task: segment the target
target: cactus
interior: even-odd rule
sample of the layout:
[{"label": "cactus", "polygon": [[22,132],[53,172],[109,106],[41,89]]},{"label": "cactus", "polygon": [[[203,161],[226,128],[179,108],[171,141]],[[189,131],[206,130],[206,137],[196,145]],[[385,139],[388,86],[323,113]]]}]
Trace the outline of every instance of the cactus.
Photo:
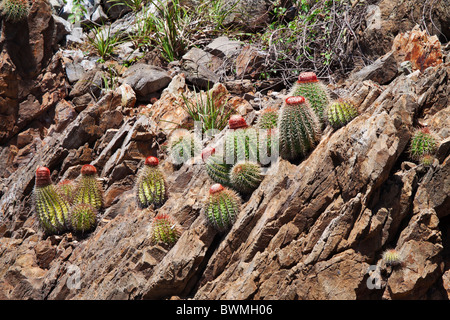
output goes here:
[{"label": "cactus", "polygon": [[394,249],[389,249],[384,252],[382,258],[385,264],[391,266],[397,266],[401,265],[402,261],[402,260],[399,253]]},{"label": "cactus", "polygon": [[256,126],[257,128],[262,129],[266,129],[268,130],[276,128],[278,124],[279,111],[278,109],[269,107],[270,108],[263,109],[260,114],[257,121]]},{"label": "cactus", "polygon": [[36,171],[36,179],[34,191],[34,202],[36,211],[40,225],[48,235],[61,233],[67,229],[70,206],[68,202],[57,192],[55,186],[51,183],[50,170],[45,167],[38,167]]},{"label": "cactus", "polygon": [[5,19],[6,20],[14,23],[19,22],[26,19],[29,13],[30,7],[28,0],[3,0],[0,5],[0,10]]},{"label": "cactus", "polygon": [[259,161],[258,148],[258,131],[255,129],[248,126],[244,118],[239,115],[232,115],[229,120],[229,131],[226,133],[224,145],[225,155],[225,160],[227,164],[234,164],[240,161],[248,160]]},{"label": "cactus", "polygon": [[208,201],[206,205],[205,212],[206,217],[208,221],[215,229],[219,231],[223,231],[231,227],[235,221],[238,214],[240,210],[241,200],[238,194],[232,190],[228,189],[224,187],[220,184],[214,184],[209,191],[209,196]]},{"label": "cactus", "polygon": [[56,185],[56,189],[59,194],[63,197],[71,204],[73,203],[75,194],[76,187],[74,182],[71,180],[64,180],[60,182]]},{"label": "cactus", "polygon": [[138,203],[141,208],[145,208],[153,204],[156,207],[162,206],[167,199],[166,184],[164,177],[162,173],[158,167],[160,161],[155,157],[150,156],[146,158],[144,166],[139,173],[136,185],[136,195]]},{"label": "cactus", "polygon": [[71,208],[69,218],[71,230],[77,233],[83,233],[91,231],[96,227],[97,223],[97,211],[92,205],[84,203],[80,203],[75,205]]},{"label": "cactus", "polygon": [[316,143],[319,141],[321,133],[319,120],[304,98],[305,97],[288,97],[283,105],[281,109],[279,124],[279,133],[280,137],[279,141],[280,145],[280,154],[283,159],[294,160],[303,156],[311,149],[315,147]]},{"label": "cactus", "polygon": [[434,134],[430,132],[429,128],[426,127],[416,130],[412,138],[409,153],[410,151],[411,158],[414,160],[420,161],[421,158],[426,155],[433,155],[437,148],[438,143],[437,142],[437,138]]},{"label": "cactus", "polygon": [[153,220],[151,228],[151,242],[154,244],[160,243],[164,243],[170,245],[174,245],[178,240],[181,235],[182,231],[181,227],[168,215],[166,214],[159,213]]},{"label": "cactus", "polygon": [[344,126],[357,116],[358,112],[355,106],[351,102],[340,100],[331,103],[326,109],[324,116],[325,121],[331,126],[336,129]]},{"label": "cactus", "polygon": [[258,160],[262,165],[266,165],[270,163],[270,160],[274,160],[278,158],[279,152],[279,129],[277,128],[266,130],[265,134],[260,131],[258,135],[259,142],[258,143]]},{"label": "cactus", "polygon": [[434,162],[434,158],[435,159],[433,155],[426,154],[420,158],[420,163],[426,167],[427,167],[431,166]]},{"label": "cactus", "polygon": [[169,153],[172,159],[175,164],[181,164],[185,162],[199,154],[201,150],[201,143],[194,133],[192,133],[186,130],[178,130],[171,134],[168,145]]},{"label": "cactus", "polygon": [[205,167],[208,174],[213,181],[222,184],[226,186],[230,186],[229,173],[232,167],[232,164],[227,164],[222,156],[216,154],[215,148],[207,147],[202,152],[202,158],[205,164]]},{"label": "cactus", "polygon": [[304,96],[318,117],[321,122],[323,121],[323,114],[325,109],[329,103],[330,100],[327,88],[318,80],[316,74],[313,72],[304,72],[299,75],[298,80],[294,85],[289,95],[290,96]]},{"label": "cactus", "polygon": [[246,194],[253,192],[259,185],[263,179],[263,176],[261,172],[261,167],[258,163],[250,162],[239,162],[233,166],[230,172],[230,181],[234,189],[241,193]]},{"label": "cactus", "polygon": [[78,182],[77,187],[75,191],[74,199],[73,203],[76,205],[82,203],[91,205],[97,210],[101,209],[103,205],[103,191],[101,186],[98,180],[97,171],[95,167],[91,165],[87,164],[82,167],[81,172],[81,177]]}]

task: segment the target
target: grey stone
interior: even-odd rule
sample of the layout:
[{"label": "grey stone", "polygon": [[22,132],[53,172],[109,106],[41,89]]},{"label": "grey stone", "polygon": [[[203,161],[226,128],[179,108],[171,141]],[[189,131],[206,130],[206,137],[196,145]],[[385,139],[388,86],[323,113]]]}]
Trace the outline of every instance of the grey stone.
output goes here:
[{"label": "grey stone", "polygon": [[69,83],[74,83],[80,79],[81,79],[85,72],[84,68],[78,63],[67,63],[65,67],[66,73]]},{"label": "grey stone", "polygon": [[398,74],[398,65],[393,53],[392,51],[381,57],[374,62],[374,63],[363,68],[350,76],[351,80],[360,80],[358,81],[370,80],[374,81],[382,85],[386,84],[393,80]]},{"label": "grey stone", "polygon": [[171,79],[168,73],[162,68],[150,65],[142,64],[135,64],[128,69],[123,75],[124,79],[123,83],[129,84],[136,93],[138,97],[144,98],[150,94],[155,92],[166,87],[170,83]]},{"label": "grey stone", "polygon": [[220,76],[215,72],[219,69],[223,62],[221,59],[215,56],[208,52],[202,50],[198,48],[192,48],[182,57],[181,62],[181,68],[186,74],[186,79],[190,82],[204,89],[211,87],[220,80]]},{"label": "grey stone", "polygon": [[238,54],[242,46],[241,42],[229,40],[227,36],[221,36],[223,37],[219,37],[214,40],[206,47],[205,51],[212,53],[212,54],[222,58],[226,57],[230,57]]}]

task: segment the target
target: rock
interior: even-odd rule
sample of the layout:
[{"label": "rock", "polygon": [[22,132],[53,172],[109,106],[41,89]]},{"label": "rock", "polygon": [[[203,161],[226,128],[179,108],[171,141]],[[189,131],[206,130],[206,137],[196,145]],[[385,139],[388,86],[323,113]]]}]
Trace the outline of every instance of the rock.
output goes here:
[{"label": "rock", "polygon": [[351,75],[351,79],[356,81],[360,81],[371,80],[383,85],[388,83],[393,80],[396,76],[398,72],[398,65],[393,52],[391,51],[382,57],[378,59],[372,64],[367,66],[355,73]]},{"label": "rock", "polygon": [[205,51],[209,52],[212,54],[221,58],[229,58],[237,55],[242,47],[242,43],[238,41],[233,41],[229,40],[227,36],[222,36],[214,39],[211,43],[206,46]]},{"label": "rock", "polygon": [[136,92],[137,96],[141,99],[147,99],[149,95],[158,91],[166,87],[170,82],[171,78],[167,72],[161,68],[149,65],[139,63],[131,66],[128,70],[124,72],[123,76],[124,78],[123,83],[128,85]]},{"label": "rock", "polygon": [[263,70],[263,64],[265,59],[266,53],[259,51],[255,48],[249,45],[245,45],[236,59],[236,77],[240,79],[247,79],[249,78],[254,79],[258,78]]},{"label": "rock", "polygon": [[74,83],[81,79],[83,76],[85,72],[84,68],[78,63],[68,63],[65,65],[65,69],[66,73],[69,83]]},{"label": "rock", "polygon": [[193,84],[203,89],[207,89],[212,87],[215,83],[219,82],[220,77],[217,73],[219,69],[222,64],[222,60],[208,52],[207,52],[195,47],[190,50],[182,57],[181,62],[181,70],[185,73],[186,79]]},{"label": "rock", "polygon": [[91,17],[91,21],[95,23],[99,24],[103,23],[108,20],[108,17],[104,12],[102,8],[103,7],[99,5],[92,14]]},{"label": "rock", "polygon": [[234,25],[234,26],[238,25],[245,30],[253,31],[258,30],[265,27],[269,20],[269,3],[264,0],[233,0],[226,3],[223,10],[229,10],[223,22],[223,25]]},{"label": "rock", "polygon": [[72,28],[70,23],[64,19],[54,14],[53,13],[53,18],[55,25],[54,39],[52,43],[57,44],[61,42],[65,39],[67,35],[71,33]]}]

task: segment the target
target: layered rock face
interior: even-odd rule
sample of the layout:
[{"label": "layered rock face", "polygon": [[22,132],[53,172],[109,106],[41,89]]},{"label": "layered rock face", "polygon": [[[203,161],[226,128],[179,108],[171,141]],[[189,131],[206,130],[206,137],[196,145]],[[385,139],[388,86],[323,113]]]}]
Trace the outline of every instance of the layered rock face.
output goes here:
[{"label": "layered rock face", "polygon": [[[41,99],[46,93],[36,91],[48,72],[65,78],[56,71],[63,58],[56,54],[40,67],[44,76],[32,75],[33,88],[26,97],[18,98],[17,92],[3,95],[3,100],[16,101],[14,112],[0,112],[10,120],[1,123],[11,125],[0,138],[6,141],[0,148],[0,204],[0,299],[349,299],[450,299],[450,53],[437,46],[435,59],[429,58],[426,65],[413,63],[410,72],[400,72],[396,68],[406,60],[415,62],[416,45],[436,42],[417,31],[400,35],[386,60],[394,67],[385,69],[376,63],[370,72],[354,73],[348,80],[329,87],[332,96],[350,97],[360,114],[345,126],[337,130],[326,127],[318,144],[306,157],[295,162],[280,159],[269,168],[263,181],[253,193],[243,197],[242,207],[231,229],[220,233],[208,224],[204,213],[210,188],[214,183],[208,175],[200,156],[180,166],[171,163],[163,146],[174,127],[192,123],[182,106],[183,98],[194,99],[185,82],[189,75],[164,73],[161,96],[146,105],[139,104],[136,97],[152,95],[149,89],[140,94],[130,76],[123,84],[94,100],[80,84],[54,101],[45,112],[36,115],[24,112],[29,118],[21,128],[16,106]],[[85,163],[96,166],[104,192],[104,207],[101,211],[97,228],[90,234],[78,235],[67,232],[60,235],[45,236],[39,226],[33,201],[36,167],[44,165],[50,169],[53,183],[76,178]],[[136,200],[135,182],[147,156],[157,156],[167,184],[167,201],[159,208],[140,208]],[[409,150],[412,136],[417,127],[427,127],[437,135],[439,141],[433,162],[427,166],[411,160]],[[158,214],[169,214],[181,226],[182,234],[174,246],[151,243],[152,220]],[[241,97],[233,96],[222,83],[216,83],[209,93],[218,99],[226,97],[251,126],[255,123],[258,109]],[[3,81],[18,85],[21,75],[7,50],[3,49],[2,71],[11,70]],[[278,108],[284,99],[280,97],[264,97],[264,104]],[[65,81],[54,80],[53,93],[65,87]],[[388,260],[383,253],[394,248],[395,255]],[[203,139],[203,148],[214,143]],[[87,74],[93,80],[97,71]],[[423,46],[421,50],[433,50],[430,46]],[[384,82],[387,73],[392,78]]]}]

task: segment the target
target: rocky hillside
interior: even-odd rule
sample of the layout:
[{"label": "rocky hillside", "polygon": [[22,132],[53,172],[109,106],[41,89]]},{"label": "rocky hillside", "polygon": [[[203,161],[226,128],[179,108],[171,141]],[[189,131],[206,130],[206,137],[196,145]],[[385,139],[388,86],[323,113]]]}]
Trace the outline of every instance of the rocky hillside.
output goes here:
[{"label": "rocky hillside", "polygon": [[[284,1],[246,0],[222,21],[225,26],[239,26],[245,36],[225,32],[226,28],[192,34],[171,60],[160,46],[139,46],[135,40],[116,42],[113,53],[102,55],[92,45],[101,41],[93,26],[101,25],[107,40],[126,30],[136,35],[140,30],[138,20],[147,7],[113,6],[107,1],[91,1],[80,20],[85,24],[69,23],[75,9],[57,1],[37,0],[30,2],[24,20],[11,22],[2,6],[0,49],[0,294],[0,299],[229,299],[233,300],[418,299],[449,300],[450,292],[450,14],[444,0],[433,2],[433,8],[421,1],[335,1],[356,15],[339,29],[347,40],[337,43],[331,59],[312,61],[305,57],[294,62],[281,59],[284,46],[266,48],[247,35],[256,35],[277,19],[287,24],[314,7],[316,1]],[[315,71],[333,99],[347,98],[358,108],[358,116],[340,129],[324,125],[318,142],[306,155],[293,161],[279,157],[267,170],[262,181],[253,193],[241,195],[242,204],[232,227],[220,232],[208,222],[205,213],[210,188],[213,184],[200,154],[180,165],[173,164],[168,153],[170,138],[176,128],[192,128],[193,120],[185,107],[199,102],[199,97],[243,116],[248,124],[255,126],[263,109],[281,109],[300,71]],[[79,178],[81,168],[88,163],[95,167],[104,193],[95,231],[82,233],[67,231],[49,235],[44,232],[37,217],[35,200],[36,169],[41,166],[49,167],[53,184]],[[162,206],[139,207],[136,197],[136,182],[148,156],[157,157],[167,185],[167,199]],[[180,226],[181,235],[174,245],[152,241],[153,220],[158,215],[167,214]],[[412,138],[421,127],[435,135],[436,147],[428,162],[412,157]],[[221,143],[229,129],[227,125],[215,138],[203,137],[201,149]],[[189,7],[199,1],[184,1],[183,6]],[[299,64],[298,71],[289,69],[293,62]],[[281,68],[267,75],[269,68]],[[282,16],[274,15],[282,7]],[[327,59],[318,53],[317,59]]]}]

